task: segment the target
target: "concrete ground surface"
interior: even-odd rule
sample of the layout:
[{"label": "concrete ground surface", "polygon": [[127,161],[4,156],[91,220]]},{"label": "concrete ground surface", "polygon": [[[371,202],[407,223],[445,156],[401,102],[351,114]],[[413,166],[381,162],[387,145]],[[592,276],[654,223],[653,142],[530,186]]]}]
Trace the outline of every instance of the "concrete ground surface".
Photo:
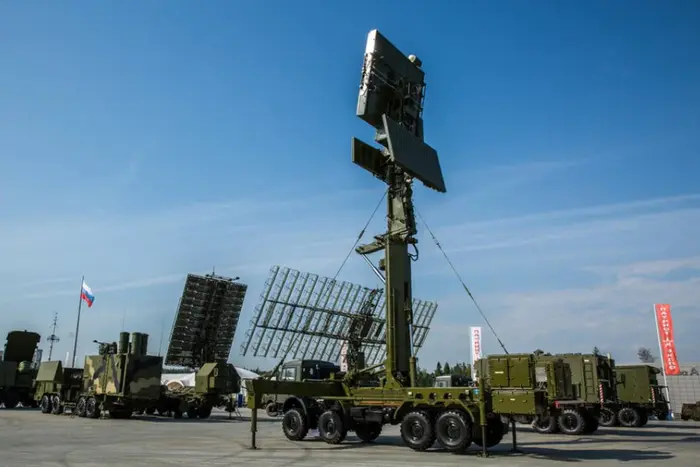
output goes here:
[{"label": "concrete ground surface", "polygon": [[648,426],[640,429],[600,429],[595,435],[578,437],[535,434],[526,427],[518,427],[518,441],[523,454],[510,454],[510,433],[487,460],[476,456],[477,448],[473,445],[468,454],[457,456],[436,449],[420,454],[402,445],[398,428],[389,426],[374,444],[360,444],[351,433],[343,444],[334,447],[313,438],[303,442],[290,442],[281,434],[280,419],[270,419],[261,413],[258,434],[258,450],[250,450],[250,412],[244,408],[241,419],[229,419],[225,412],[215,412],[209,420],[177,420],[155,417],[135,417],[130,420],[93,420],[41,414],[36,410],[26,409],[0,410],[0,467],[55,467],[220,466],[344,466],[360,467],[369,466],[411,466],[484,465],[489,467],[512,466],[545,466],[563,462],[602,466],[635,462],[631,465],[700,466],[700,422],[650,422]]}]

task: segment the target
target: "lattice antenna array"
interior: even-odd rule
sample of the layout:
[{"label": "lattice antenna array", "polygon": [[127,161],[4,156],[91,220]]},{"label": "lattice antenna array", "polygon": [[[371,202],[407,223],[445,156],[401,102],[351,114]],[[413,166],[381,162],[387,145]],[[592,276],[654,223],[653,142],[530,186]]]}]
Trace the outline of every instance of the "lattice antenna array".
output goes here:
[{"label": "lattice antenna array", "polygon": [[[353,324],[360,322],[367,323],[361,339],[365,363],[368,367],[382,362],[386,359],[385,290],[372,289],[356,284],[273,265],[241,348],[241,354],[259,357],[279,358],[287,354],[288,358],[314,359],[334,362],[339,361],[343,343],[353,339]],[[415,348],[419,349],[425,341],[434,315],[437,309],[437,303],[413,299],[414,316],[413,339]],[[370,302],[369,309],[361,309]],[[368,301],[372,293],[374,298]]]},{"label": "lattice antenna array", "polygon": [[204,363],[228,360],[233,340],[247,290],[247,285],[237,282],[233,279],[212,274],[204,275],[188,274],[171,334],[165,364],[197,368],[201,367]]}]

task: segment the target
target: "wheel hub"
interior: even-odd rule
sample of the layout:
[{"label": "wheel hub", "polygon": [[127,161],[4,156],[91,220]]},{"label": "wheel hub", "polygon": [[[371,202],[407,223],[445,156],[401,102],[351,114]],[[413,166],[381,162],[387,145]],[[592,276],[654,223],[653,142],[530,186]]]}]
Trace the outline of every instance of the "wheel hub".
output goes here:
[{"label": "wheel hub", "polygon": [[411,431],[410,429],[412,440],[416,440],[422,437],[424,433],[424,430],[422,424],[417,422],[413,422],[411,426]]}]

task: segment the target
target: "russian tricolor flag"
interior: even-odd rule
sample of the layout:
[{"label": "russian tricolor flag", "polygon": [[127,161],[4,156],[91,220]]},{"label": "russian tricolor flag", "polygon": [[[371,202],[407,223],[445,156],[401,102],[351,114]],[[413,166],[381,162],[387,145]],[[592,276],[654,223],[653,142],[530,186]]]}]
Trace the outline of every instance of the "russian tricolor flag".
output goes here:
[{"label": "russian tricolor flag", "polygon": [[85,301],[87,303],[88,307],[91,307],[95,299],[93,294],[91,290],[87,284],[83,281],[81,291],[81,299]]}]

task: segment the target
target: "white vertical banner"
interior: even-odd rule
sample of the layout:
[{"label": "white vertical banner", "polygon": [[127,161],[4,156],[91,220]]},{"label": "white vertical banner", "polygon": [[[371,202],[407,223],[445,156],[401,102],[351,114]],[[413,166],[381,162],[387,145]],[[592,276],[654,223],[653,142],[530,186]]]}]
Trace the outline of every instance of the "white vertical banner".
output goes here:
[{"label": "white vertical banner", "polygon": [[342,372],[347,372],[348,370],[348,362],[347,357],[348,349],[348,345],[347,341],[346,341],[341,344],[340,356],[340,360],[339,364],[341,373]]},{"label": "white vertical banner", "polygon": [[481,358],[481,327],[470,327],[471,345],[471,355],[472,375],[473,379],[477,377],[475,362]]}]

